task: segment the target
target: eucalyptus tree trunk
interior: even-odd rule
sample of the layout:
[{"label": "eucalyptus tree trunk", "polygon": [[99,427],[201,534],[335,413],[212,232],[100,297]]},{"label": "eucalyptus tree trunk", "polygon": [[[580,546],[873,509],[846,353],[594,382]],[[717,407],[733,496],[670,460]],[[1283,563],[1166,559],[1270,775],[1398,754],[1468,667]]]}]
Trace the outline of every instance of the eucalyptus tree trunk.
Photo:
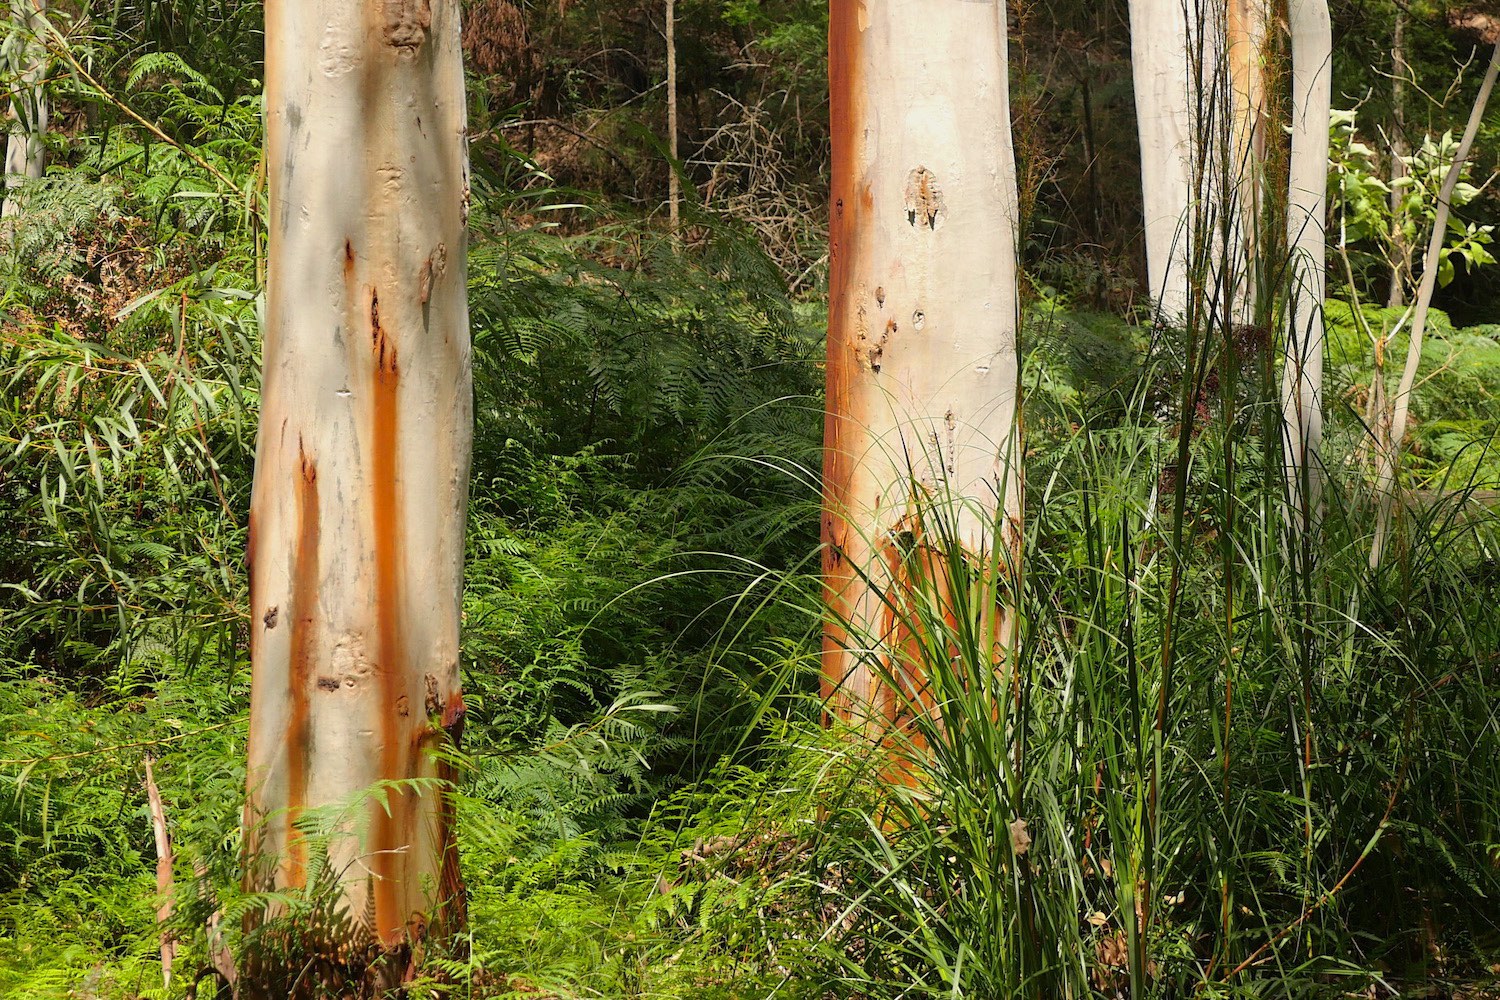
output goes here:
[{"label": "eucalyptus tree trunk", "polygon": [[1292,123],[1287,220],[1290,255],[1282,393],[1290,496],[1302,530],[1310,530],[1318,519],[1323,471],[1319,458],[1322,434],[1324,327],[1323,308],[1326,286],[1326,227],[1329,132],[1332,92],[1332,32],[1327,0],[1289,0],[1288,10],[1292,55]]},{"label": "eucalyptus tree trunk", "polygon": [[1149,289],[1162,320],[1175,325],[1184,321],[1188,310],[1198,195],[1198,103],[1202,88],[1194,40],[1203,38],[1204,28],[1197,0],[1130,0],[1131,54],[1142,172],[1145,241]]},{"label": "eucalyptus tree trunk", "polygon": [[[344,921],[312,945],[335,955],[385,953],[392,969],[434,922],[450,926],[463,917],[451,808],[432,751],[458,737],[464,715],[458,666],[461,570],[472,422],[466,292],[467,143],[458,0],[268,0],[266,7],[266,154],[269,188],[269,251],[262,401],[249,545],[253,676],[245,840],[253,889],[297,889],[319,872],[332,872]],[[326,860],[303,831],[308,824],[327,831]]]},{"label": "eucalyptus tree trunk", "polygon": [[[1015,636],[1008,575],[1018,572],[1022,502],[1017,414],[1017,185],[1010,124],[1005,4],[999,0],[831,0],[830,59],[833,200],[824,474],[823,571],[831,615],[823,646],[824,693],[833,712],[880,730],[912,703],[887,684],[914,665],[899,655],[903,627],[894,611],[918,574],[944,564],[939,545],[960,546],[993,613],[981,639],[1002,665]],[[924,510],[947,520],[945,538],[921,537]],[[908,677],[915,692],[923,678]]]},{"label": "eucalyptus tree trunk", "polygon": [[1411,325],[1404,368],[1394,396],[1389,431],[1378,445],[1376,494],[1377,520],[1369,561],[1372,570],[1381,563],[1395,511],[1401,455],[1408,422],[1411,397],[1418,375],[1428,313],[1434,293],[1451,210],[1451,199],[1469,156],[1500,71],[1500,41],[1497,41],[1465,129],[1439,192],[1437,210],[1424,258],[1421,279],[1411,310]]},{"label": "eucalyptus tree trunk", "polygon": [[1264,0],[1130,0],[1132,66],[1140,147],[1148,277],[1160,320],[1173,325],[1195,322],[1202,327],[1249,322],[1255,301],[1256,226],[1260,211],[1265,137],[1265,109],[1262,61],[1266,26]]},{"label": "eucalyptus tree trunk", "polygon": [[11,192],[26,181],[43,177],[45,162],[44,138],[48,124],[49,110],[44,84],[46,51],[42,36],[48,0],[11,0],[10,44],[6,48],[8,71],[1,76],[11,94],[7,115],[8,134],[4,167],[4,187],[6,196],[0,209],[0,216],[14,216],[20,211],[20,204]]},{"label": "eucalyptus tree trunk", "polygon": [[1226,219],[1228,271],[1221,286],[1229,292],[1232,320],[1236,325],[1256,324],[1262,294],[1267,290],[1265,248],[1260,228],[1265,210],[1266,150],[1269,129],[1265,63],[1270,0],[1228,0],[1223,41],[1230,99],[1228,157],[1221,167],[1223,183],[1219,210],[1230,213]]}]

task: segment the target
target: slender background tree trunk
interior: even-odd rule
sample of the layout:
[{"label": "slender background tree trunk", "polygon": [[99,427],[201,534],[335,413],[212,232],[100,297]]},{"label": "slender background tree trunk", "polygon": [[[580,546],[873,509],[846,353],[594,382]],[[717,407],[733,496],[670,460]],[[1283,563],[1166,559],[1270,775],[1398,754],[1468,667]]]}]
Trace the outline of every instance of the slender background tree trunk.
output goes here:
[{"label": "slender background tree trunk", "polygon": [[1446,240],[1452,196],[1468,158],[1500,70],[1500,42],[1497,42],[1451,166],[1439,191],[1437,211],[1424,260],[1421,281],[1413,304],[1407,354],[1402,375],[1392,401],[1393,407],[1389,435],[1379,453],[1377,465],[1377,523],[1369,561],[1371,568],[1379,566],[1387,543],[1395,508],[1402,447],[1409,417],[1410,400],[1420,365],[1427,316],[1436,286],[1442,249]]},{"label": "slender background tree trunk", "polygon": [[1410,251],[1403,236],[1405,219],[1404,205],[1406,192],[1399,184],[1409,173],[1404,158],[1408,154],[1405,114],[1405,90],[1406,78],[1410,71],[1405,56],[1405,32],[1407,16],[1405,10],[1398,8],[1392,38],[1392,95],[1391,180],[1390,206],[1398,259],[1392,263],[1387,305],[1393,308],[1405,305],[1405,284],[1409,277]]},{"label": "slender background tree trunk", "polygon": [[1319,460],[1323,423],[1324,302],[1326,287],[1326,229],[1329,135],[1332,92],[1332,32],[1327,0],[1290,0],[1288,8],[1292,55],[1292,125],[1287,223],[1290,250],[1285,358],[1282,389],[1290,494],[1302,530],[1310,530],[1317,520],[1321,494],[1322,467]]},{"label": "slender background tree trunk", "polygon": [[1183,323],[1188,309],[1196,193],[1194,134],[1197,62],[1192,55],[1192,40],[1202,32],[1195,0],[1130,0],[1131,55],[1142,172],[1146,252],[1150,291],[1164,322]]},{"label": "slender background tree trunk", "polygon": [[[1017,187],[1010,125],[1005,4],[994,0],[832,0],[830,31],[833,162],[830,313],[825,444],[824,574],[834,622],[825,635],[823,658],[825,694],[835,712],[848,717],[890,716],[900,709],[892,691],[881,689],[879,661],[893,674],[902,669],[889,654],[897,628],[887,596],[909,584],[903,562],[910,553],[915,505],[947,496],[960,542],[980,566],[997,544],[1007,551],[1001,567],[1017,566],[1022,505],[1017,415]],[[996,581],[1001,620],[994,629],[998,649],[1006,644],[1015,624]]]},{"label": "slender background tree trunk", "polygon": [[410,780],[443,777],[430,752],[458,734],[464,714],[459,675],[460,590],[471,429],[470,355],[466,295],[467,139],[457,0],[269,0],[266,6],[266,105],[270,235],[261,422],[251,517],[252,689],[246,842],[254,888],[301,888],[316,861],[298,825],[312,808],[331,807],[317,822],[333,823],[329,859],[355,939],[322,944],[402,952],[435,917],[462,919],[451,813],[442,789]]},{"label": "slender background tree trunk", "polygon": [[14,74],[5,74],[12,93],[7,115],[9,130],[4,167],[4,187],[6,195],[0,209],[0,216],[12,216],[20,212],[20,203],[10,192],[26,180],[42,178],[45,166],[44,137],[48,126],[49,108],[44,86],[46,50],[42,35],[48,0],[11,0],[11,27],[16,39]]},{"label": "slender background tree trunk", "polygon": [[679,231],[681,191],[678,169],[679,162],[677,56],[675,37],[675,0],[666,0],[665,23],[667,58],[667,122],[669,150],[671,161],[669,168],[669,226],[674,235]]}]

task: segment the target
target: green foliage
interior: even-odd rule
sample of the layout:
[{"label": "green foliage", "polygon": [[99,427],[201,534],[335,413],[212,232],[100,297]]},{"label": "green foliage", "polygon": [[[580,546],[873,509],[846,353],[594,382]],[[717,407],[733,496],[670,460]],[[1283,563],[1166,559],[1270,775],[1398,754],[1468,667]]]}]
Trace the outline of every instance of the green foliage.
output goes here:
[{"label": "green foliage", "polygon": [[[1358,139],[1355,111],[1339,111],[1333,113],[1331,139],[1332,191],[1336,192],[1333,211],[1340,221],[1339,246],[1349,252],[1356,275],[1371,284],[1392,267],[1405,267],[1403,281],[1410,283],[1420,279],[1420,270],[1413,276],[1410,263],[1413,253],[1423,256],[1436,216],[1441,189],[1453,163],[1458,141],[1451,130],[1434,139],[1426,135],[1412,154],[1400,157],[1406,171],[1399,179],[1387,180],[1380,175],[1383,164],[1373,149]],[[1447,287],[1453,280],[1459,260],[1469,274],[1496,261],[1489,249],[1494,227],[1465,221],[1450,214],[1443,246],[1439,253],[1438,287]],[[1472,162],[1466,162],[1450,201],[1452,209],[1464,208],[1480,196],[1480,189],[1465,179],[1472,174]],[[1392,190],[1399,194],[1393,207]]]},{"label": "green foliage", "polygon": [[[1001,997],[1335,995],[1435,973],[1472,974],[1486,959],[1500,840],[1495,527],[1500,334],[1434,315],[1416,393],[1406,486],[1416,495],[1390,562],[1370,573],[1360,420],[1374,330],[1389,361],[1404,352],[1403,312],[1330,303],[1330,493],[1320,562],[1295,559],[1286,544],[1274,351],[1252,332],[1147,330],[1092,305],[1128,312],[1129,159],[1114,132],[1130,130],[1120,4],[1022,18],[1017,55],[1034,295],[1025,316],[1028,519],[1018,667],[997,675],[979,638],[989,594],[922,587],[893,608],[924,637],[915,660],[942,708],[889,741],[910,785],[891,789],[892,751],[823,721],[817,696],[821,305],[788,296],[820,276],[825,6],[798,1],[679,4],[685,122],[730,122],[682,165],[702,195],[675,239],[645,220],[662,189],[659,8],[585,0],[519,6],[520,32],[468,38],[469,54],[508,60],[503,81],[478,81],[470,268],[477,423],[462,640],[468,717],[455,797],[471,924],[463,941],[432,941],[413,991],[463,997]],[[302,967],[293,930],[337,921],[326,867],[303,893],[245,893],[240,868],[248,614],[241,561],[253,455],[263,254],[257,3],[203,1],[101,5],[65,26],[78,67],[59,63],[54,84],[70,116],[47,179],[26,189],[26,211],[0,242],[0,1000],[180,996],[210,960],[207,922],[216,914],[231,946],[284,944],[278,989]],[[1378,284],[1394,247],[1421,242],[1453,143],[1442,119],[1412,157],[1403,227],[1395,228],[1367,108],[1335,121],[1339,214],[1362,295]],[[160,987],[154,851],[142,775],[151,757],[175,844],[177,975]],[[1455,288],[1489,261],[1489,191],[1467,186],[1444,266]],[[955,579],[970,579],[940,503],[922,514]],[[304,822],[315,844],[337,835],[327,814]],[[1086,134],[1087,164],[1062,159],[1072,133]],[[1423,28],[1423,52],[1453,52]]]},{"label": "green foliage", "polygon": [[[267,899],[239,892],[238,853],[247,677],[243,548],[258,400],[258,300],[261,260],[258,102],[221,100],[212,83],[178,57],[146,54],[123,76],[129,100],[152,108],[169,140],[127,124],[72,139],[72,165],[28,189],[28,210],[6,234],[0,393],[0,508],[9,529],[0,541],[1,819],[0,922],[6,997],[133,996],[157,988],[154,855],[140,773],[145,755],[154,756],[177,854],[175,932],[183,942],[173,996],[208,962],[205,922],[217,909],[236,949],[241,917],[273,907],[271,928],[326,918],[326,891]],[[742,632],[750,644],[775,625],[774,615],[747,626],[739,573],[717,573],[721,544],[773,557],[807,545],[806,496],[764,464],[765,456],[815,456],[818,427],[807,313],[787,302],[778,270],[735,228],[713,227],[690,249],[603,223],[571,237],[513,220],[538,207],[542,189],[513,202],[489,178],[531,169],[500,149],[498,174],[478,170],[472,253],[478,425],[464,632],[469,747],[461,799],[475,829],[465,857],[481,934],[471,959],[435,950],[430,965],[490,989],[534,942],[512,916],[484,915],[487,899],[580,900],[549,915],[572,929],[557,942],[597,937],[601,923],[580,878],[620,879],[622,850],[655,800],[740,739],[752,716],[741,657],[716,652],[726,633]],[[486,849],[485,823],[508,822],[503,858]],[[696,728],[708,714],[727,723],[705,737]]]}]

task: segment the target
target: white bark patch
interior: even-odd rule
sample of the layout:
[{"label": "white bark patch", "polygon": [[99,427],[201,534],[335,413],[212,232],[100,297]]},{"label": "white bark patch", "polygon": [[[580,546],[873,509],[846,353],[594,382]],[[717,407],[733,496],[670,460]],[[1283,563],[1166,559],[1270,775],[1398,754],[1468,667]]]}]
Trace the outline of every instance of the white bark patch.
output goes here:
[{"label": "white bark patch", "polygon": [[322,690],[353,689],[373,673],[374,667],[368,657],[364,637],[358,633],[346,632],[335,643],[330,660],[331,674],[318,677],[318,687]]},{"label": "white bark patch", "polygon": [[320,72],[329,79],[336,79],[346,75],[354,70],[358,62],[358,51],[347,31],[340,25],[331,21],[325,28],[318,50],[318,64]]},{"label": "white bark patch", "polygon": [[919,166],[908,174],[905,190],[905,208],[910,226],[935,230],[943,223],[945,212],[944,196],[934,174],[925,167]]}]

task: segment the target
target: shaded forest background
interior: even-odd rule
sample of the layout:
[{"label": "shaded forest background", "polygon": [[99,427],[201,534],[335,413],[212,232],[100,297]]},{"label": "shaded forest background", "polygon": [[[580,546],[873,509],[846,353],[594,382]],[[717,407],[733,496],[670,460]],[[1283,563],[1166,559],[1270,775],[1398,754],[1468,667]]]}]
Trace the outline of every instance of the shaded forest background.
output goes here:
[{"label": "shaded forest background", "polygon": [[[619,0],[465,4],[474,187],[470,276],[476,376],[476,436],[465,606],[466,772],[460,802],[472,935],[427,963],[438,995],[680,997],[949,995],[939,946],[910,941],[911,926],[963,939],[955,905],[903,914],[898,886],[943,883],[946,862],[985,870],[985,844],[943,840],[882,851],[866,763],[821,729],[814,650],[828,170],[826,7],[802,0],[678,0],[680,164],[666,156],[663,8]],[[263,281],[260,4],[239,0],[53,4],[66,43],[51,52],[50,170],[5,238],[0,316],[0,998],[180,996],[211,959],[211,919],[231,933],[263,900],[240,892],[237,864],[248,676],[244,549],[257,409],[257,298]],[[1150,975],[1158,995],[1382,995],[1400,981],[1440,995],[1480,995],[1500,946],[1492,910],[1500,861],[1500,619],[1494,516],[1439,502],[1500,485],[1500,283],[1476,250],[1438,293],[1436,334],[1425,355],[1407,487],[1431,500],[1385,573],[1363,574],[1358,490],[1334,527],[1328,575],[1288,599],[1256,573],[1287,574],[1256,545],[1275,535],[1264,479],[1230,500],[1211,470],[1189,492],[1192,661],[1172,688],[1174,796]],[[1124,646],[1094,649],[1082,622],[1130,622],[1131,591],[1091,581],[1106,549],[1163,550],[1181,362],[1150,326],[1125,3],[1011,3],[1013,104],[1022,198],[1030,543],[1037,553],[1035,712],[1037,775],[1004,818],[1031,816],[1039,846],[1079,848],[1026,896],[1101,996],[1126,989],[1126,812],[1140,791],[1126,721],[1168,683],[1160,677],[1124,698]],[[1393,2],[1334,0],[1335,100],[1381,176],[1394,115],[1389,71]],[[1408,24],[1407,144],[1462,127],[1485,53],[1440,10],[1413,3]],[[1369,362],[1348,296],[1334,284],[1329,312],[1339,461],[1355,465]],[[178,974],[161,986],[154,847],[143,780],[151,757],[176,845]],[[1225,428],[1241,427],[1247,481],[1267,462],[1253,376],[1240,391],[1187,397],[1213,417],[1197,446],[1219,456]],[[1500,223],[1500,114],[1481,127],[1463,225]],[[1363,301],[1385,303],[1388,276],[1374,247],[1353,239],[1351,271]],[[666,232],[667,171],[679,170],[687,199],[680,239]],[[1243,721],[1222,730],[1225,663],[1239,663]],[[1289,924],[1299,928],[1240,980],[1222,976]],[[1142,636],[1158,627],[1160,587],[1141,569]],[[1316,717],[1323,755],[1315,774],[1300,770],[1296,751]],[[1050,702],[1061,663],[1080,671],[1078,703]],[[1216,632],[1226,605],[1250,607],[1244,625]],[[982,980],[968,996],[1015,995]]]}]

